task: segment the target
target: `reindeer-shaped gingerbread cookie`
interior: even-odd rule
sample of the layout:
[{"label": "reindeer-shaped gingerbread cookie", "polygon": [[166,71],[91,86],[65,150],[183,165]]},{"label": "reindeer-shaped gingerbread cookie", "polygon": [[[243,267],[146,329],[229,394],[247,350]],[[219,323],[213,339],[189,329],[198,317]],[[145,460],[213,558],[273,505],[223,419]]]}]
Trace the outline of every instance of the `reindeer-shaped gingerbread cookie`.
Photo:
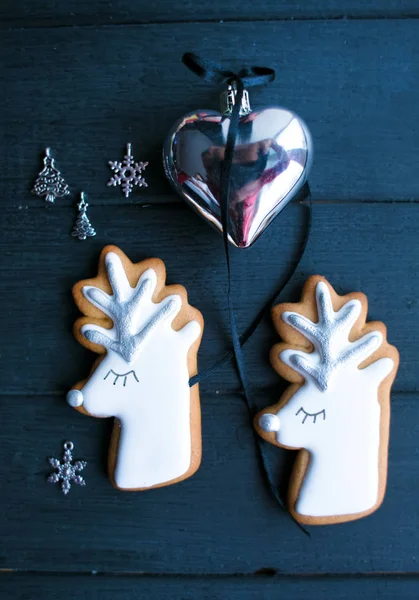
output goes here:
[{"label": "reindeer-shaped gingerbread cookie", "polygon": [[273,444],[290,449],[299,449],[289,488],[288,501],[290,511],[299,522],[306,524],[326,524],[353,520],[368,515],[378,508],[383,499],[386,485],[391,386],[396,374],[399,360],[397,349],[387,343],[385,325],[379,322],[366,323],[367,299],[363,294],[355,293],[340,297],[325,279],[314,275],[306,282],[301,302],[294,304],[280,304],[273,309],[273,320],[279,334],[284,342],[273,347],[271,355],[272,365],[279,374],[291,383],[278,403],[265,409],[255,417],[255,427],[262,437]]},{"label": "reindeer-shaped gingerbread cookie", "polygon": [[143,490],[174,483],[192,475],[199,467],[201,456],[200,411],[198,386],[189,387],[189,378],[197,372],[197,354],[203,331],[203,319],[200,312],[188,304],[186,291],[181,285],[165,286],[165,267],[161,260],[152,258],[134,265],[119,248],[108,246],[102,251],[97,277],[77,283],[73,289],[74,300],[84,315],[75,322],[74,335],[81,344],[101,355],[89,377],[75,386],[66,397],[70,405],[83,413],[98,417],[115,417],[109,455],[109,472],[111,480],[119,490]]}]

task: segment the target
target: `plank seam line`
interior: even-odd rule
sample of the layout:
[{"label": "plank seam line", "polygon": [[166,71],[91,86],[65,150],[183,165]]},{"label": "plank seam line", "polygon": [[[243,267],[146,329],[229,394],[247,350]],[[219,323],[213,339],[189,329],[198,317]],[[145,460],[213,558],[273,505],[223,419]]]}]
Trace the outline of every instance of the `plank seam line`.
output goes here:
[{"label": "plank seam line", "polygon": [[[391,206],[406,205],[414,205],[419,204],[419,197],[418,199],[400,200],[364,200],[360,199],[348,200],[331,200],[313,199],[312,204],[318,206],[327,205],[325,206],[376,205],[387,205]],[[123,207],[152,208],[161,208],[186,206],[185,202],[181,199],[175,198],[173,200],[160,202],[158,201],[132,202],[119,201],[111,201],[103,203],[89,202],[89,207],[105,208],[108,207]],[[26,205],[21,204],[17,205],[9,205],[3,208],[3,212],[9,212],[33,210],[47,210],[51,207],[40,205]],[[54,206],[54,212],[61,210],[70,210],[74,213],[74,206],[68,205]],[[290,205],[298,205],[300,201],[292,201]]]},{"label": "plank seam line", "polygon": [[0,569],[0,576],[8,576],[12,577],[18,575],[44,577],[48,576],[57,577],[61,577],[65,576],[70,577],[78,576],[87,577],[100,577],[140,579],[146,578],[161,579],[218,579],[222,580],[242,578],[269,581],[283,579],[294,579],[299,578],[309,580],[352,579],[408,578],[415,579],[419,577],[419,572],[413,571],[406,572],[402,571],[397,571],[347,572],[302,573],[280,572],[275,569],[268,569],[273,572],[269,576],[264,572],[257,572],[209,573],[163,573],[147,572],[99,571],[60,571],[21,569]]},{"label": "plank seam line", "polygon": [[[65,398],[68,388],[64,391],[30,391],[0,390],[0,397],[60,397]],[[217,389],[209,391],[204,388],[201,388],[201,403],[202,401],[202,396],[237,396],[242,394],[241,389]],[[419,390],[393,390],[391,394],[392,397],[401,396],[399,397],[414,396],[419,395]],[[278,391],[270,388],[259,387],[254,389],[253,392],[255,396],[269,394],[274,396],[278,396]]]},{"label": "plank seam line", "polygon": [[344,15],[344,14],[321,16],[295,16],[272,18],[267,19],[262,17],[250,18],[232,18],[218,19],[214,18],[190,20],[184,19],[174,20],[172,19],[156,21],[150,20],[134,20],[130,21],[118,20],[110,20],[88,21],[84,22],[80,20],[73,23],[58,22],[51,24],[46,21],[40,20],[39,24],[25,25],[20,25],[15,21],[12,20],[3,22],[0,26],[0,30],[17,31],[45,29],[86,28],[111,27],[121,27],[151,26],[155,27],[173,25],[219,24],[266,23],[309,22],[333,22],[372,21],[397,21],[416,20],[419,18],[419,14],[411,13],[403,15],[376,15],[372,14],[360,16]]}]

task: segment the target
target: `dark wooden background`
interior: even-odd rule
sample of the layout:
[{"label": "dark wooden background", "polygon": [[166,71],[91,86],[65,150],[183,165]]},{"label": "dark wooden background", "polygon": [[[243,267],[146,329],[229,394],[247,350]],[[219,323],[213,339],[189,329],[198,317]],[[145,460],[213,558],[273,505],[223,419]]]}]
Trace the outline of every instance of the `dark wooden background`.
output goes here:
[{"label": "dark wooden background", "polygon": [[[419,392],[418,345],[419,243],[419,7],[416,0],[337,0],[191,1],[1,0],[0,164],[1,244],[0,405],[0,595],[1,599],[163,599],[256,600],[276,598],[379,598],[419,598]],[[162,141],[174,119],[196,107],[217,107],[218,92],[190,74],[179,61],[184,50],[203,53],[233,68],[244,62],[272,66],[279,72],[274,85],[250,92],[252,104],[281,104],[301,114],[313,133],[316,154],[311,180],[314,198],[313,232],[304,260],[282,298],[296,301],[306,276],[317,272],[326,276],[341,293],[362,289],[370,299],[370,317],[387,323],[390,341],[400,349],[401,365],[393,391],[388,490],[382,509],[370,517],[350,524],[313,528],[310,540],[278,508],[262,480],[247,412],[239,396],[236,376],[230,364],[202,385],[203,463],[197,474],[183,483],[147,493],[126,494],[113,490],[104,471],[111,423],[79,415],[65,404],[65,391],[88,371],[94,357],[73,340],[70,328],[77,313],[69,294],[73,282],[94,274],[100,249],[109,242],[119,245],[134,261],[157,255],[166,261],[170,281],[184,284],[207,322],[200,354],[201,368],[209,365],[229,343],[225,307],[225,270],[221,238],[181,203],[164,178],[160,158]],[[302,231],[303,207],[293,203],[250,252],[233,251],[239,329],[244,329],[295,258]],[[268,351],[276,336],[266,322],[245,350],[256,402],[263,407],[278,396],[282,385],[268,363]],[[127,142],[132,141],[137,159],[151,161],[147,173],[149,187],[126,200],[117,189],[106,187],[108,159],[119,159]],[[67,498],[45,480],[49,472],[47,457],[59,455],[64,439],[74,440],[77,456],[88,461],[86,488],[73,489]],[[73,194],[50,207],[29,193],[45,147],[50,145]],[[89,194],[90,217],[99,235],[83,243],[69,236],[76,213],[74,205],[81,189]],[[271,448],[271,462],[284,491],[294,454]]]}]

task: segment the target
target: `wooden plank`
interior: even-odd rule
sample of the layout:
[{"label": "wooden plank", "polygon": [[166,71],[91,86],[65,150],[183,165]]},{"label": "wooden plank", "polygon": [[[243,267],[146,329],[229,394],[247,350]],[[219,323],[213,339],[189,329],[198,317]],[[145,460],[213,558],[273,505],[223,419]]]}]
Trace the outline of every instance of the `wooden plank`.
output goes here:
[{"label": "wooden plank", "polygon": [[419,587],[418,577],[401,576],[357,577],[311,577],[305,578],[291,577],[227,577],[223,578],[211,577],[118,577],[82,575],[57,577],[49,575],[20,574],[0,575],[0,584],[3,590],[3,600],[36,600],[41,597],[50,600],[69,600],[75,598],[82,600],[142,600],[146,598],[194,600],[269,600],[286,597],[295,600],[307,600],[308,597],[317,600],[331,597],[335,600],[352,600],[356,597],[362,600],[369,600],[376,598],[391,600],[417,600]]},{"label": "wooden plank", "polygon": [[105,24],[192,21],[201,21],[212,20],[216,21],[237,20],[242,21],[289,19],[331,19],[354,18],[404,18],[418,15],[418,6],[414,0],[402,0],[383,3],[377,0],[366,3],[361,0],[324,0],[320,1],[308,0],[303,3],[296,3],[289,0],[274,1],[266,0],[262,3],[250,3],[245,6],[237,0],[226,3],[220,1],[210,2],[206,0],[198,4],[191,1],[176,4],[175,10],[170,0],[161,0],[157,3],[133,3],[128,0],[120,0],[110,3],[105,0],[98,0],[88,3],[77,0],[72,2],[71,7],[63,0],[51,4],[45,1],[21,0],[3,0],[0,9],[0,21],[5,26],[25,27],[44,26],[77,26],[91,24]]},{"label": "wooden plank", "polygon": [[[230,344],[226,296],[226,267],[221,236],[182,204],[144,209],[133,206],[91,208],[90,215],[98,236],[82,243],[69,236],[74,216],[72,210],[57,206],[50,209],[10,210],[4,213],[4,232],[0,242],[3,292],[0,302],[3,318],[0,323],[0,349],[2,357],[0,376],[0,391],[11,393],[63,393],[89,370],[94,355],[77,344],[71,333],[72,324],[78,313],[69,291],[76,281],[95,274],[100,249],[109,242],[118,245],[135,261],[159,255],[166,263],[170,283],[183,283],[189,291],[190,302],[202,311],[206,324],[199,357],[201,370],[209,367]],[[383,320],[388,326],[389,340],[399,348],[403,360],[394,387],[398,390],[419,390],[416,341],[419,337],[419,324],[416,312],[419,281],[413,277],[419,258],[417,239],[419,204],[377,204],[341,205],[323,204],[315,207],[312,236],[301,266],[292,283],[282,296],[283,300],[298,300],[305,279],[312,273],[323,273],[341,293],[362,289],[370,300],[369,318]],[[294,261],[302,232],[303,207],[294,205],[281,215],[254,247],[247,251],[232,249],[236,314],[239,331],[243,331],[272,294]],[[270,348],[277,338],[267,318],[244,351],[250,380],[255,387],[267,389],[271,395],[278,393],[279,378],[269,365],[268,356]],[[202,384],[203,391],[236,390],[238,384],[231,364],[224,367]],[[16,365],[24,365],[24,374]]]},{"label": "wooden plank", "polygon": [[[196,475],[180,484],[144,493],[121,493],[112,487],[104,473],[111,421],[86,417],[68,408],[62,399],[49,396],[3,396],[0,405],[1,438],[0,451],[0,479],[2,483],[2,503],[0,568],[68,572],[78,571],[207,574],[242,574],[260,571],[297,574],[395,572],[417,572],[419,537],[417,499],[419,492],[419,464],[417,460],[417,441],[419,433],[419,395],[397,394],[393,399],[388,489],[383,506],[372,516],[352,523],[311,529],[311,539],[305,536],[276,504],[262,479],[247,411],[238,396],[208,395],[202,397],[203,421],[203,462]],[[57,487],[46,482],[50,469],[46,457],[60,455],[61,445],[67,438],[75,443],[74,457],[89,461],[85,472],[87,487],[75,487],[66,498]],[[272,468],[282,488],[286,488],[293,453],[270,446],[269,452]],[[267,399],[262,397],[257,402],[263,406]]]},{"label": "wooden plank", "polygon": [[[177,200],[164,176],[161,161],[161,146],[171,124],[184,113],[200,106],[218,108],[218,91],[187,71],[179,59],[185,50],[192,49],[232,67],[247,63],[270,65],[278,70],[277,80],[267,88],[251,90],[251,104],[279,104],[291,108],[305,120],[312,132],[315,145],[315,162],[310,180],[316,200],[419,201],[419,182],[417,176],[419,124],[415,91],[419,80],[419,51],[416,19],[407,20],[321,21],[139,25],[122,27],[68,28],[2,31],[1,39],[2,66],[0,74],[5,90],[0,99],[0,127],[3,133],[0,155],[2,174],[0,201],[3,205],[42,206],[43,201],[31,196],[30,191],[41,164],[41,153],[48,144],[52,147],[61,170],[74,194],[83,189],[88,193],[91,204],[121,204],[126,201],[118,189],[105,187],[110,176],[107,161],[122,157],[126,142],[133,141],[136,158],[151,161],[146,173],[149,187],[131,196],[134,203]],[[61,205],[75,204],[75,195],[60,200]],[[242,39],[254,40],[252,44],[241,44]],[[79,3],[88,10],[95,5]],[[66,11],[65,3],[54,4]]]}]

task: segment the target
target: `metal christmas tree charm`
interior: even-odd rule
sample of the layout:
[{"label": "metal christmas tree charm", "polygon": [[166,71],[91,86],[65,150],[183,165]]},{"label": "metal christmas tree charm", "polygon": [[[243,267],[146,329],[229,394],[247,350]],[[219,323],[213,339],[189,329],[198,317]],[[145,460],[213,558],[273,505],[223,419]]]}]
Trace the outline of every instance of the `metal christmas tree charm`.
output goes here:
[{"label": "metal christmas tree charm", "polygon": [[147,162],[141,162],[137,163],[132,155],[132,147],[131,143],[127,143],[127,153],[124,157],[123,162],[109,161],[109,165],[114,174],[106,185],[111,186],[120,186],[127,199],[135,186],[142,187],[147,187],[147,183],[142,175],[142,173],[149,163]]},{"label": "metal christmas tree charm", "polygon": [[45,200],[50,203],[54,203],[56,198],[60,198],[71,193],[60,172],[56,169],[50,148],[46,148],[46,154],[43,160],[44,164],[44,168],[40,173],[35,183],[32,193],[41,197],[45,197]]},{"label": "metal christmas tree charm", "polygon": [[71,484],[74,483],[85,487],[86,483],[82,476],[77,474],[78,471],[82,471],[87,465],[87,461],[76,461],[73,465],[72,463],[73,459],[72,452],[74,445],[70,440],[64,443],[63,463],[55,458],[49,458],[48,461],[53,468],[58,470],[56,473],[52,473],[48,478],[48,482],[53,483],[59,483],[61,480],[61,488],[64,495],[67,495],[71,488]]},{"label": "metal christmas tree charm", "polygon": [[96,235],[96,231],[92,226],[87,216],[87,212],[88,204],[86,201],[87,195],[83,192],[81,192],[81,200],[77,205],[79,212],[75,225],[72,232],[72,237],[78,237],[79,240],[84,240],[88,237],[92,237]]}]

